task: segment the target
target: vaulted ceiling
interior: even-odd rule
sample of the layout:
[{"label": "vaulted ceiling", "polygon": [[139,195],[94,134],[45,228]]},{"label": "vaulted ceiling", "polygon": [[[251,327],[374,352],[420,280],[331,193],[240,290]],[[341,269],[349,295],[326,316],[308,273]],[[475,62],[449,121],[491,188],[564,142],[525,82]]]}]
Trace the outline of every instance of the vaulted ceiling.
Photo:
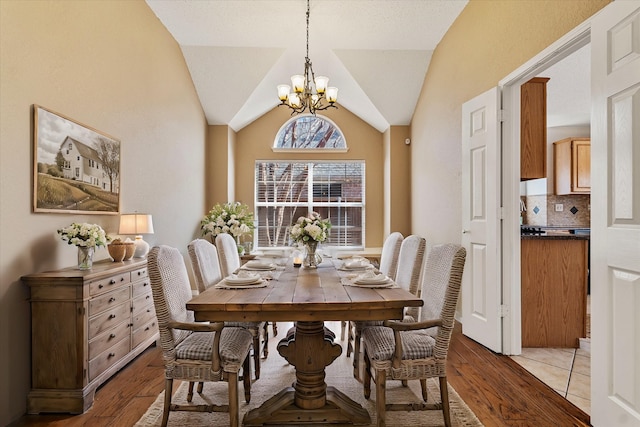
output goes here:
[{"label": "vaulted ceiling", "polygon": [[[310,5],[309,54],[315,75],[327,75],[330,79],[329,85],[339,87],[338,103],[381,132],[391,125],[406,125],[410,124],[433,51],[447,30],[467,4],[467,0],[312,0]],[[179,44],[190,72],[209,125],[227,125],[238,131],[279,104],[276,88],[277,84],[290,84],[290,75],[303,74],[306,49],[306,1],[302,0],[145,0],[149,6]]]}]

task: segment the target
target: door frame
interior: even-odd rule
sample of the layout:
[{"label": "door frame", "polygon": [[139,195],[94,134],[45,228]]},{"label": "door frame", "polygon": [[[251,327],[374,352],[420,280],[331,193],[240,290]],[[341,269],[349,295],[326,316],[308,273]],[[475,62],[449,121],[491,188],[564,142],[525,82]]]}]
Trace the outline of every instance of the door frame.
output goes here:
[{"label": "door frame", "polygon": [[520,86],[561,60],[590,43],[592,16],[579,25],[501,80],[498,85],[501,90],[503,118],[502,129],[502,224],[502,302],[507,309],[504,314],[502,331],[503,355],[519,355],[522,350],[521,340],[522,336],[521,325],[521,277],[520,226],[519,222],[520,204]]}]

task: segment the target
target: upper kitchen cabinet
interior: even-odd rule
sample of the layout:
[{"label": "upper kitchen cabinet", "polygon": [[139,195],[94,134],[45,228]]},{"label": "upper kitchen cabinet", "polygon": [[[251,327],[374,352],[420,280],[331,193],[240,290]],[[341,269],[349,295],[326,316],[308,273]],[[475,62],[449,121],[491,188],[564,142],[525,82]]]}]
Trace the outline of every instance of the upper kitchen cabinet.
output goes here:
[{"label": "upper kitchen cabinet", "polygon": [[546,111],[547,107],[546,90],[546,85],[550,78],[536,77],[530,80],[521,86],[521,159],[520,172],[521,180],[538,179],[547,177],[546,159],[547,145],[546,137],[547,127]]},{"label": "upper kitchen cabinet", "polygon": [[580,194],[590,194],[590,161],[591,157],[590,152],[590,138],[573,138],[567,138],[554,142],[553,146],[554,158],[554,173],[555,195]]}]

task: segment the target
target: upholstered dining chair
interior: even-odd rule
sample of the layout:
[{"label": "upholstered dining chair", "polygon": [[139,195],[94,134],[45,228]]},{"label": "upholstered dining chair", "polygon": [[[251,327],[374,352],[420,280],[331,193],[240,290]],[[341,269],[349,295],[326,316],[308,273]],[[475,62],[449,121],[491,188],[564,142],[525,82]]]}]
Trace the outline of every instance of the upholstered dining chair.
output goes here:
[{"label": "upholstered dining chair", "polygon": [[[231,427],[239,426],[238,373],[241,368],[249,371],[249,354],[253,339],[251,333],[244,328],[226,327],[223,322],[203,323],[195,323],[193,312],[186,309],[186,304],[192,297],[191,288],[183,256],[177,249],[165,245],[153,247],[148,256],[148,268],[158,324],[160,340],[165,368],[165,392],[162,425],[166,427],[170,411],[229,412]],[[204,381],[218,382],[223,381],[228,382],[228,405],[191,405],[194,383]],[[174,379],[189,381],[189,393],[187,397],[187,404],[172,404],[172,388]],[[244,375],[245,402],[250,402],[251,375]]]},{"label": "upholstered dining chair", "polygon": [[[207,240],[201,239],[196,239],[188,244],[188,253],[190,258],[196,284],[199,292],[201,293],[211,286],[215,285],[223,278],[222,274],[217,250],[215,246]],[[252,333],[253,339],[253,355],[255,376],[256,380],[260,378],[260,357],[261,349],[260,345],[264,322],[225,322],[225,326],[238,327],[243,327],[247,329]],[[264,347],[268,347],[268,334],[265,333],[264,342]],[[265,349],[265,358],[268,353]]]},{"label": "upholstered dining chair", "polygon": [[[420,297],[420,282],[426,246],[426,239],[417,235],[410,235],[402,240],[399,251],[397,269],[395,277],[396,284],[416,296]],[[360,379],[360,348],[362,331],[368,327],[381,325],[382,321],[359,321],[354,322],[353,335],[354,346],[353,357],[354,377]],[[419,307],[410,307],[405,312],[405,319],[409,320],[418,318],[419,311]]]},{"label": "upholstered dining chair", "polygon": [[[378,270],[382,273],[395,280],[396,270],[397,272],[398,257],[402,241],[405,237],[399,232],[393,232],[388,235],[383,244],[380,257],[380,261]],[[354,336],[353,332],[354,324],[350,321],[347,328],[347,321],[341,321],[341,339],[345,339],[344,338],[346,328],[348,332],[348,338],[346,355],[348,358],[353,350],[353,340]]]},{"label": "upholstered dining chair", "polygon": [[[241,265],[240,255],[239,257],[236,240],[229,234],[225,233],[220,233],[215,238],[215,245],[219,254],[220,264],[223,277],[233,274]],[[264,333],[265,339],[267,339],[268,333],[268,322],[264,322]],[[273,335],[277,336],[277,327],[274,321],[272,324]],[[266,358],[268,354],[268,346],[265,345],[263,349],[264,355]]]},{"label": "upholstered dining chair", "polygon": [[[383,326],[366,327],[362,333],[362,342],[365,363],[364,382],[364,397],[369,399],[371,392],[371,377],[375,378],[376,394],[377,427],[385,426],[386,411],[442,410],[446,426],[451,426],[446,369],[446,362],[454,321],[455,310],[459,296],[466,255],[465,248],[454,244],[433,246],[427,257],[424,275],[422,295],[425,303],[416,322],[384,321]],[[386,404],[385,387],[387,379],[407,380],[420,379],[423,402],[403,404]],[[427,404],[427,386],[425,381],[429,378],[439,378],[441,404]]]}]

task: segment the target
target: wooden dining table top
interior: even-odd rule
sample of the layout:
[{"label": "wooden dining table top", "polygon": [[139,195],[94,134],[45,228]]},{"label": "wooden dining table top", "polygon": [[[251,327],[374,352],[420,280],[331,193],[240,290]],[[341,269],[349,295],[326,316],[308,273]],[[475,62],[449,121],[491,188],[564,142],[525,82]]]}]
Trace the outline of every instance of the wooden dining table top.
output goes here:
[{"label": "wooden dining table top", "polygon": [[220,289],[213,286],[190,300],[187,304],[187,309],[194,311],[196,321],[308,321],[369,320],[402,319],[404,307],[418,307],[423,305],[423,301],[406,290],[396,286],[391,288],[368,288],[345,285],[345,279],[354,275],[340,270],[341,261],[326,258],[316,269],[295,268],[290,261],[278,275],[277,280],[268,280],[266,287],[248,287],[241,289]]}]

